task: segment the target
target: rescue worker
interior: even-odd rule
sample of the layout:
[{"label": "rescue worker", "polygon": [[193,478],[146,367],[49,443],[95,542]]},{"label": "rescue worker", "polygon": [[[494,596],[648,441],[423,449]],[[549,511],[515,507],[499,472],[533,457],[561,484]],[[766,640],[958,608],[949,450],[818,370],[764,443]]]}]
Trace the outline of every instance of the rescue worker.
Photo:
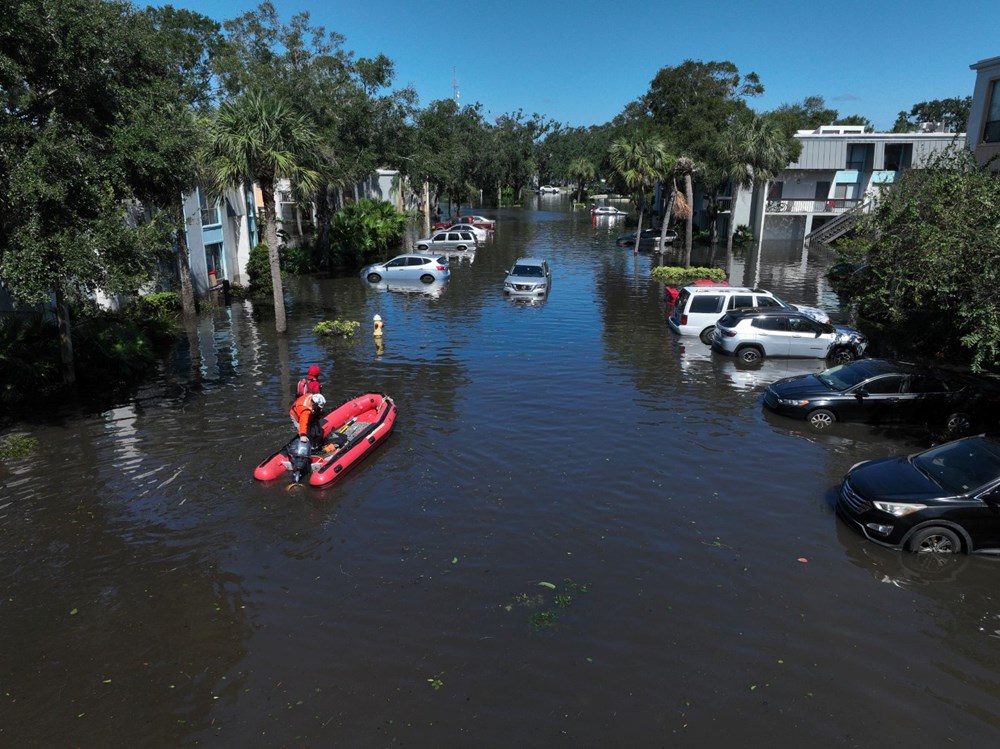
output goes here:
[{"label": "rescue worker", "polygon": [[309,393],[320,393],[322,389],[322,385],[319,381],[319,377],[321,373],[320,367],[316,365],[311,365],[307,371],[307,377],[302,379],[298,382],[296,395],[299,396]]},{"label": "rescue worker", "polygon": [[322,415],[322,410],[326,402],[325,396],[318,393],[307,393],[296,398],[290,410],[289,414],[298,431],[299,440],[303,442],[311,442],[318,447],[322,441],[322,428],[320,422]]}]

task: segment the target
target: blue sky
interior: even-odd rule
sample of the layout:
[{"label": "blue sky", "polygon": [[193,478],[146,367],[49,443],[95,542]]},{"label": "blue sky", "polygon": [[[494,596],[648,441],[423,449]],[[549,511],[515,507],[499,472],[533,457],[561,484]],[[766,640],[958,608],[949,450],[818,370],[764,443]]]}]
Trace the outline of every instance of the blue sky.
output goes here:
[{"label": "blue sky", "polygon": [[[898,113],[921,101],[971,95],[976,77],[968,66],[982,59],[1000,55],[1000,0],[970,0],[954,5],[924,0],[840,0],[831,3],[737,0],[717,0],[711,3],[662,1],[622,3],[579,0],[559,4],[542,0],[439,0],[427,4],[411,0],[273,0],[283,23],[302,10],[309,12],[312,23],[345,36],[345,48],[367,58],[382,52],[396,63],[396,86],[412,84],[422,104],[452,96],[454,70],[463,103],[480,102],[488,113],[536,112],[566,125],[585,126],[607,122],[643,93],[658,70],[687,60],[731,60],[742,73],[757,72],[766,92],[749,103],[761,112],[817,94],[842,115],[861,114],[881,129],[890,129]],[[172,0],[171,5],[193,9],[220,21],[257,7],[258,2],[245,0]]]}]

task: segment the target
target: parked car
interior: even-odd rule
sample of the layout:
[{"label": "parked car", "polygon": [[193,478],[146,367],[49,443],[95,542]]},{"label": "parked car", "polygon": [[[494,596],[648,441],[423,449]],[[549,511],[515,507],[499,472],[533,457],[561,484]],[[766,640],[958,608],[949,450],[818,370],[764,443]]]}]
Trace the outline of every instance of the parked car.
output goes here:
[{"label": "parked car", "polygon": [[490,231],[495,230],[496,223],[495,220],[478,215],[465,215],[458,218],[458,222],[461,223],[471,224],[478,228],[485,229]]},{"label": "parked car", "polygon": [[445,230],[450,233],[455,231],[472,233],[479,244],[485,242],[489,235],[489,230],[478,228],[471,224],[467,223],[456,223],[449,227]]},{"label": "parked car", "polygon": [[540,296],[546,294],[550,288],[551,278],[550,268],[545,260],[534,258],[518,258],[507,273],[503,288],[505,294],[513,296]]},{"label": "parked car", "polygon": [[428,250],[447,250],[452,249],[462,251],[472,249],[478,248],[478,241],[474,234],[468,231],[454,231],[448,230],[432,233],[431,237],[418,239],[414,244],[414,248],[421,251]]},{"label": "parked car", "polygon": [[613,206],[598,206],[591,209],[592,216],[603,216],[622,217],[627,215],[627,212]]},{"label": "parked car", "polygon": [[682,335],[698,335],[703,343],[711,346],[716,322],[728,311],[745,308],[788,308],[800,311],[823,323],[829,323],[829,316],[821,309],[789,304],[779,299],[768,291],[743,287],[731,287],[719,288],[690,285],[683,288],[678,296],[668,319],[668,325],[675,332]]},{"label": "parked car", "polygon": [[[660,233],[660,229],[646,229],[641,232],[639,243],[640,249],[658,248],[659,243]],[[636,231],[617,237],[616,242],[617,246],[630,248],[635,246]],[[664,244],[673,244],[677,237],[676,231],[672,230],[668,230],[664,238]]]},{"label": "parked car", "polygon": [[[665,294],[667,313],[670,314],[673,310],[675,304],[680,294],[681,289],[669,286],[665,287]],[[698,279],[687,285],[696,286],[729,287],[729,283],[725,281],[715,281],[711,279]]]},{"label": "parked car", "polygon": [[812,374],[782,379],[766,388],[763,401],[764,406],[779,414],[805,420],[816,431],[828,430],[836,421],[875,423],[922,423],[941,428],[955,436],[968,433],[978,425],[990,423],[1000,412],[1000,386],[989,378],[885,359],[863,359]]},{"label": "parked car", "polygon": [[426,284],[447,280],[450,275],[450,269],[445,258],[437,255],[416,253],[411,253],[398,256],[384,263],[373,264],[365,267],[360,274],[362,278],[373,284],[378,284],[382,282],[393,283],[397,281],[418,280]]},{"label": "parked car", "polygon": [[846,474],[836,504],[838,515],[869,539],[883,545],[919,553],[957,554],[1000,549],[1000,443],[981,435],[948,442],[905,457],[888,457],[855,464]]},{"label": "parked car", "polygon": [[819,322],[802,312],[784,308],[754,309],[733,310],[723,315],[716,324],[712,346],[716,351],[735,356],[744,364],[759,364],[764,357],[817,358],[840,364],[862,357],[869,342],[861,332],[846,326],[835,326]]},{"label": "parked car", "polygon": [[544,185],[539,188],[539,193],[544,194],[556,194],[560,192],[560,188],[553,186],[548,185]]}]

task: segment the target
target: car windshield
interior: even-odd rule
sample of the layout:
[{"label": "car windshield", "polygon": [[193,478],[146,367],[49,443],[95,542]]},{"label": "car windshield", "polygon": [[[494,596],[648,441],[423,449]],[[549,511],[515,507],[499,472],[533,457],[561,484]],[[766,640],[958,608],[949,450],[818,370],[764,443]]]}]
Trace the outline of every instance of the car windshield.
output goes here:
[{"label": "car windshield", "polygon": [[511,275],[533,277],[544,277],[544,272],[540,266],[519,265],[515,265],[512,271]]},{"label": "car windshield", "polygon": [[955,493],[967,493],[978,489],[1000,477],[1000,449],[995,445],[981,438],[962,440],[938,446],[912,457],[910,462],[919,470],[929,476],[944,488]]},{"label": "car windshield", "polygon": [[837,391],[844,391],[858,384],[866,379],[865,374],[858,369],[847,365],[839,365],[823,371],[816,376],[825,385]]}]

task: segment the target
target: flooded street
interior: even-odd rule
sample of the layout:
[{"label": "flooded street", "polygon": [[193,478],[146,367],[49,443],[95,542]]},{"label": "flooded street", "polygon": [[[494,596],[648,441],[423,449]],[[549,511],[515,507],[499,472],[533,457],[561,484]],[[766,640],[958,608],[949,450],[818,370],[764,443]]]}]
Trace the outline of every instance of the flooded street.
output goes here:
[{"label": "flooded street", "polygon": [[[995,599],[997,561],[965,557],[930,567],[862,540],[835,517],[832,504],[843,473],[859,460],[922,449],[931,439],[922,433],[842,426],[823,436],[761,411],[762,388],[780,377],[823,368],[822,362],[783,361],[750,371],[667,329],[662,286],[648,278],[659,257],[614,246],[624,227],[569,210],[560,196],[543,196],[521,209],[482,212],[499,218],[495,236],[470,259],[452,261],[452,278],[444,285],[378,289],[355,277],[289,280],[289,336],[275,336],[273,318],[242,302],[206,312],[135,398],[18,427],[41,441],[35,456],[0,465],[2,746],[535,747],[826,747],[995,746],[1000,725],[1000,606]],[[324,395],[334,404],[368,390],[391,394],[400,409],[393,437],[331,489],[286,491],[286,482],[257,483],[251,470],[293,435],[287,414],[296,382],[313,362],[323,368]],[[769,247],[735,257],[730,278],[844,317],[822,276],[833,257],[821,249]],[[503,272],[521,255],[548,259],[553,279],[549,298],[531,304],[503,298]],[[354,340],[322,340],[311,331],[318,320],[360,320]],[[384,345],[377,349],[370,330],[376,312],[386,321]]]}]

